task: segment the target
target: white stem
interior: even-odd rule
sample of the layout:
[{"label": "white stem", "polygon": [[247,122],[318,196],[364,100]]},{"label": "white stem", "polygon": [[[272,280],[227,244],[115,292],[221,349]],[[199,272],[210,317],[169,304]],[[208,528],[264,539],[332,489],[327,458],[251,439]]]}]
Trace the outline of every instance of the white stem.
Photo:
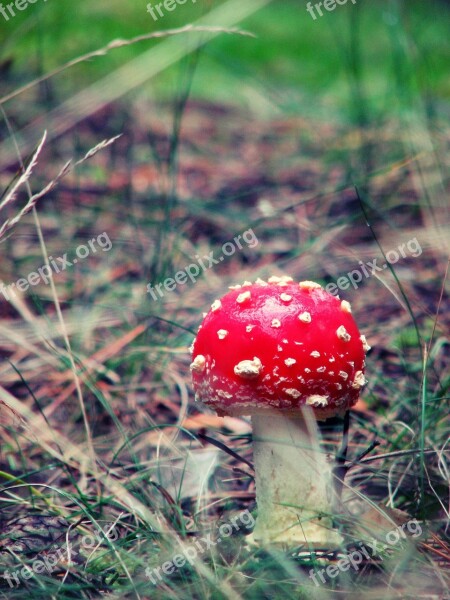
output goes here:
[{"label": "white stem", "polygon": [[316,547],[329,548],[339,546],[342,537],[332,528],[331,518],[333,493],[331,468],[320,448],[317,425],[311,412],[305,412],[297,417],[273,415],[268,416],[259,414],[252,416],[253,433],[253,446],[258,514],[253,536],[256,543],[277,542],[286,542],[292,544],[307,544]]}]

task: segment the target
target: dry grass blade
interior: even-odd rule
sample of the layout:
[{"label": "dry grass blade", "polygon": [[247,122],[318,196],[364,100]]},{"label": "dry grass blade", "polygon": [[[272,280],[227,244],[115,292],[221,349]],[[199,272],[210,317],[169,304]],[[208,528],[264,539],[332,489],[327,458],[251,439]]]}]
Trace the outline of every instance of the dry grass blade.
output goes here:
[{"label": "dry grass blade", "polygon": [[[109,139],[104,140],[88,151],[83,158],[79,160],[72,166],[72,161],[67,161],[53,180],[37,193],[30,196],[26,204],[15,217],[6,220],[0,228],[0,239],[10,230],[27,214],[36,206],[37,201],[54,189],[62,179],[76,167],[94,156],[100,151],[112,144],[121,136],[121,134]],[[37,163],[37,159],[45,142],[47,135],[46,131],[29,165],[8,193],[0,206],[0,209],[3,208],[14,200],[19,186],[27,182],[31,174],[33,168]]]},{"label": "dry grass blade", "polygon": [[41,77],[35,79],[31,82],[17,89],[13,92],[0,99],[0,105],[4,104],[10,100],[18,96],[24,92],[46,81],[69,68],[96,57],[105,56],[109,51],[120,48],[132,45],[140,42],[158,38],[177,35],[188,32],[213,32],[229,34],[236,34],[251,37],[257,37],[250,32],[233,27],[230,28],[214,26],[196,26],[192,24],[178,28],[159,31],[137,36],[130,39],[121,39],[113,40],[105,46],[97,50],[88,53],[76,58],[53,70]]},{"label": "dry grass blade", "polygon": [[31,196],[24,207],[22,209],[15,217],[4,222],[0,229],[0,238],[2,238],[6,232],[13,228],[24,216],[33,210],[38,200],[54,189],[59,182],[70,170],[71,161],[68,161],[61,169],[54,180],[53,180],[39,192]]},{"label": "dry grass blade", "polygon": [[6,196],[0,204],[0,210],[4,209],[6,206],[15,200],[17,192],[21,185],[25,183],[30,177],[34,167],[36,166],[38,158],[46,140],[47,136],[47,131],[45,131],[39,144],[29,164],[22,174],[13,185],[10,190],[6,195]]},{"label": "dry grass blade", "polygon": [[118,139],[120,138],[122,134],[117,135],[112,138],[104,140],[88,151],[83,158],[77,161],[74,165],[75,167],[83,163],[92,157],[96,154],[101,150],[108,147]]}]

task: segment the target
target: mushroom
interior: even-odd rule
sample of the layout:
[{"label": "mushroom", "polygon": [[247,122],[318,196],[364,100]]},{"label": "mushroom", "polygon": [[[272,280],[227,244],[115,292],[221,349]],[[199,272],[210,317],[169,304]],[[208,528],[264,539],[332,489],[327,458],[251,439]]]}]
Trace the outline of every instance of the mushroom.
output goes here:
[{"label": "mushroom", "polygon": [[350,304],[328,293],[318,283],[307,281],[295,283],[291,277],[270,277],[267,282],[259,280],[242,290],[236,285],[212,307],[204,319],[192,347],[191,369],[195,399],[214,409],[220,415],[250,415],[252,419],[256,494],[258,512],[253,538],[256,543],[307,544],[314,547],[337,547],[341,541],[339,533],[332,527],[333,486],[331,466],[320,449],[316,419],[322,420],[342,414],[357,402],[361,389],[366,383],[364,375],[365,356],[368,346],[352,317]]}]

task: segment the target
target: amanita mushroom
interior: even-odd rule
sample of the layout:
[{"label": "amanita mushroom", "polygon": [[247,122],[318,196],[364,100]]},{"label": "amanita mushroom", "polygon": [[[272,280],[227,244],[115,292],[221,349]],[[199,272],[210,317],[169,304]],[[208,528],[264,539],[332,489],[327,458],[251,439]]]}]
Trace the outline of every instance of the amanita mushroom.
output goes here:
[{"label": "amanita mushroom", "polygon": [[192,346],[192,377],[196,400],[216,410],[219,415],[251,415],[253,428],[253,444],[258,514],[253,537],[257,543],[275,542],[327,547],[339,545],[341,539],[332,522],[332,484],[331,467],[319,447],[316,419],[320,420],[343,413],[356,402],[364,384],[365,353],[369,348],[352,317],[350,304],[328,293],[318,283],[307,281],[295,283],[292,278],[284,276],[233,286],[230,292],[212,304],[201,325]]}]

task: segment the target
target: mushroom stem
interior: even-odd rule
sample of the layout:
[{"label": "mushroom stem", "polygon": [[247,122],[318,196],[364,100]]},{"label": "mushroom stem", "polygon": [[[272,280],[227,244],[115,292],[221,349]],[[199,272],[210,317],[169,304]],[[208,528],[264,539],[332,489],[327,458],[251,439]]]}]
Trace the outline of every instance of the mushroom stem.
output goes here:
[{"label": "mushroom stem", "polygon": [[305,409],[297,416],[252,414],[254,460],[258,513],[253,537],[256,543],[281,542],[309,545],[318,548],[338,547],[342,540],[338,532],[333,530],[331,514],[332,510],[333,489],[331,467],[320,449],[318,428],[311,411]]}]

